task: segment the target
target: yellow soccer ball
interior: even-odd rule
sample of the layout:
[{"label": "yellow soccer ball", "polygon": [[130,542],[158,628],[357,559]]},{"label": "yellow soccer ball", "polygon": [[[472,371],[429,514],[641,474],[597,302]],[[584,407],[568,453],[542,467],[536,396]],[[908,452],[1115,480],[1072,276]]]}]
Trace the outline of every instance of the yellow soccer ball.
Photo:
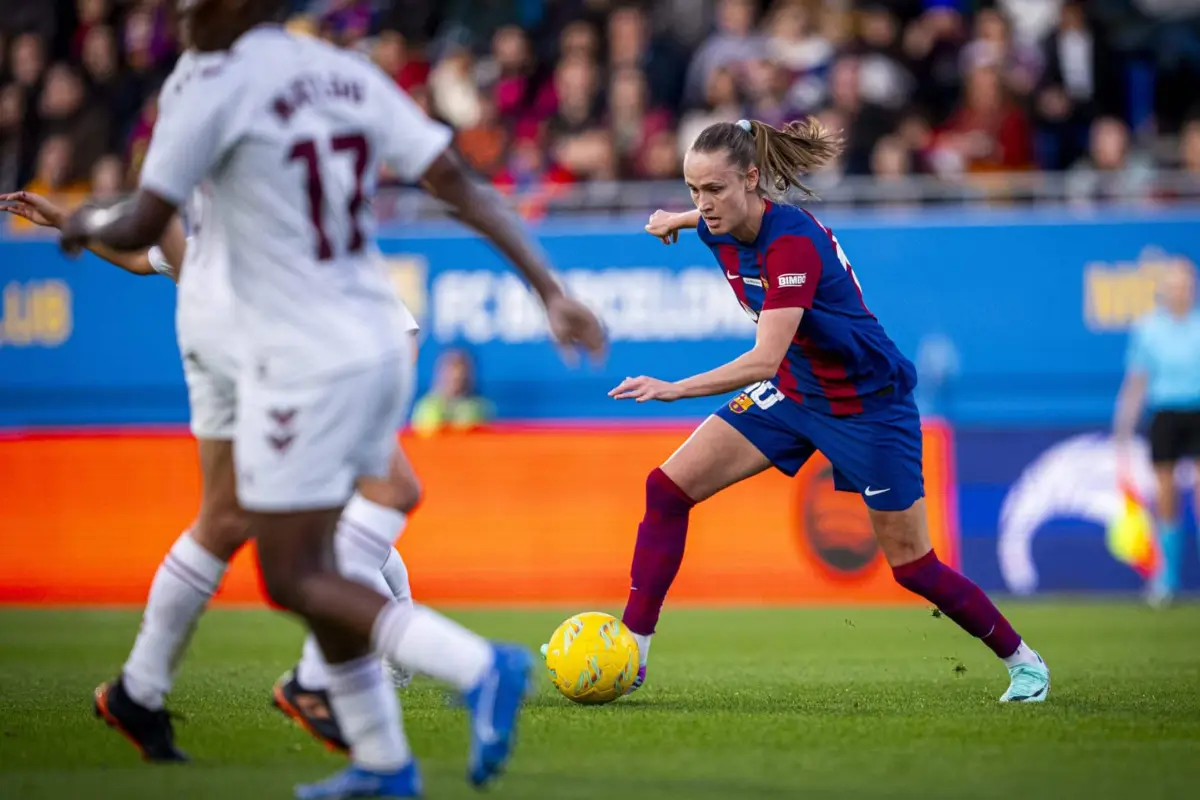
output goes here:
[{"label": "yellow soccer ball", "polygon": [[637,643],[632,634],[617,618],[603,612],[585,612],[565,620],[552,635],[546,647],[546,664],[551,680],[560,693],[572,701],[583,704],[601,704],[608,703],[622,696],[636,678],[639,666],[639,652]]}]

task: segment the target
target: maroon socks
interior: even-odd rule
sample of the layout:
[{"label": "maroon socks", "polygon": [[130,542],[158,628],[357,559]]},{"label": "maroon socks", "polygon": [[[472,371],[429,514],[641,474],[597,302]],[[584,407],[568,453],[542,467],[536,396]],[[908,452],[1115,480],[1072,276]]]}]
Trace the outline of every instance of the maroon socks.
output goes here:
[{"label": "maroon socks", "polygon": [[657,468],[649,474],[646,483],[646,512],[639,527],[631,571],[631,588],[623,617],[624,624],[635,634],[650,635],[654,632],[665,597],[679,569],[684,554],[690,509],[696,504],[662,470]]},{"label": "maroon socks", "polygon": [[[646,483],[646,512],[639,527],[631,571],[631,587],[623,617],[624,624],[634,633],[645,636],[654,634],[664,600],[677,574],[684,555],[690,511],[695,504],[660,468],[649,473]],[[972,636],[980,639],[1000,658],[1011,658],[1021,644],[1021,638],[982,590],[966,577],[941,562],[932,550],[921,558],[893,569],[895,580],[908,590],[925,598]]]},{"label": "maroon socks", "polygon": [[1000,658],[1008,658],[1016,652],[1021,643],[1021,638],[1006,619],[981,589],[966,577],[940,562],[935,552],[931,551],[915,561],[893,568],[895,581],[910,591],[927,599],[969,634],[980,639]]}]

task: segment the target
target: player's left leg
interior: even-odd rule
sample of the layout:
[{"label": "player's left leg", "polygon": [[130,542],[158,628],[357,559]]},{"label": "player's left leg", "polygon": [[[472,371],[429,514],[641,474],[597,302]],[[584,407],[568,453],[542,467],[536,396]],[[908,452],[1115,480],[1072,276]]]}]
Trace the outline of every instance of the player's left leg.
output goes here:
[{"label": "player's left leg", "polygon": [[922,469],[922,436],[919,412],[910,397],[884,409],[853,417],[839,418],[810,414],[806,430],[819,449],[827,456],[835,469],[835,485],[839,490],[860,492],[866,504],[875,535],[899,585],[926,599],[969,634],[982,640],[1008,668],[1012,682],[1000,701],[1037,702],[1044,700],[1049,690],[1049,670],[1039,655],[1025,644],[1001,612],[975,583],[937,558],[927,526]]},{"label": "player's left leg", "polygon": [[981,639],[1003,662],[1010,672],[1010,686],[1001,698],[1002,702],[1039,702],[1045,700],[1050,687],[1049,669],[1039,654],[1028,647],[1006,618],[978,586],[962,574],[940,561],[930,542],[924,499],[918,498],[905,510],[881,510],[869,507],[870,518],[878,541],[898,583],[910,591],[927,599],[971,636]]},{"label": "player's left leg", "polygon": [[201,480],[201,496],[198,514],[189,529],[176,539],[153,577],[137,638],[119,677],[96,688],[93,701],[97,714],[137,746],[145,759],[152,761],[178,761],[187,759],[175,745],[173,726],[164,705],[197,622],[221,582],[228,562],[249,538],[248,518],[237,502],[233,464],[232,443],[236,405],[235,368],[222,347],[187,348],[193,355],[183,363],[187,381],[192,431],[196,438]]}]

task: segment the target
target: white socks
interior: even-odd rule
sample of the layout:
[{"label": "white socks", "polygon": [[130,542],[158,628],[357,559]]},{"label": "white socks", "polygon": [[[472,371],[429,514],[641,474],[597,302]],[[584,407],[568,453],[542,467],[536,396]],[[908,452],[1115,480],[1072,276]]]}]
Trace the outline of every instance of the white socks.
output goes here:
[{"label": "white socks", "polygon": [[486,640],[458,624],[425,607],[409,607],[392,602],[382,610],[373,627],[372,646],[376,652],[413,672],[423,673],[448,683],[462,691],[468,691],[477,685],[493,663],[492,647]]},{"label": "white socks", "polygon": [[160,565],[152,582],[139,633],[123,670],[123,683],[131,698],[144,707],[154,710],[162,709],[165,695],[171,690],[178,664],[206,604],[219,585],[227,565],[192,539],[189,532],[185,532],[176,541]]},{"label": "white socks", "polygon": [[394,598],[398,601],[412,604],[412,594],[407,567],[398,551],[393,546],[382,568],[382,574],[389,587]]},{"label": "white socks", "polygon": [[394,689],[384,681],[381,660],[373,654],[356,660],[328,667],[330,703],[346,740],[351,746],[351,755],[355,765],[371,771],[388,773],[397,771],[412,759],[411,751],[403,733],[400,706]]},{"label": "white socks", "polygon": [[[391,596],[411,610],[412,596],[407,569],[392,543],[402,530],[407,518],[401,512],[377,504],[356,493],[343,511],[334,541],[334,549],[340,574],[372,588],[386,596]],[[296,680],[305,690],[316,691],[327,689],[332,685],[329,669],[313,636],[309,634],[305,640],[301,659],[297,667]]]},{"label": "white socks", "polygon": [[1028,647],[1023,640],[1022,640],[1016,651],[1008,657],[1002,659],[1006,667],[1010,668],[1022,664],[1040,664],[1041,660],[1035,651]]},{"label": "white socks", "polygon": [[648,661],[648,655],[650,650],[652,634],[648,635],[637,634],[631,632],[638,645],[639,651],[639,666],[645,666]]}]

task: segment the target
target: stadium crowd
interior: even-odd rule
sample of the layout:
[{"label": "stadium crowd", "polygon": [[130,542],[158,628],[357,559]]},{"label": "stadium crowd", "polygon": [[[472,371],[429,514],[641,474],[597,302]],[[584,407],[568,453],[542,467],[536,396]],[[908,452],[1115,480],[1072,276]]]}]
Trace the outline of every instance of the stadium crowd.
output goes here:
[{"label": "stadium crowd", "polygon": [[[359,49],[372,58],[432,114],[455,126],[459,150],[479,172],[503,188],[555,187],[591,180],[673,179],[681,174],[682,154],[698,132],[712,121],[753,117],[777,125],[809,113],[846,133],[847,152],[817,185],[836,183],[843,175],[893,178],[1066,170],[1086,193],[1135,184],[1154,169],[1179,169],[1200,177],[1200,8],[1199,0],[772,0],[326,0],[292,1],[289,26]],[[0,190],[24,188],[51,194],[118,194],[134,181],[155,122],[156,92],[179,54],[168,0],[0,0]]]}]

